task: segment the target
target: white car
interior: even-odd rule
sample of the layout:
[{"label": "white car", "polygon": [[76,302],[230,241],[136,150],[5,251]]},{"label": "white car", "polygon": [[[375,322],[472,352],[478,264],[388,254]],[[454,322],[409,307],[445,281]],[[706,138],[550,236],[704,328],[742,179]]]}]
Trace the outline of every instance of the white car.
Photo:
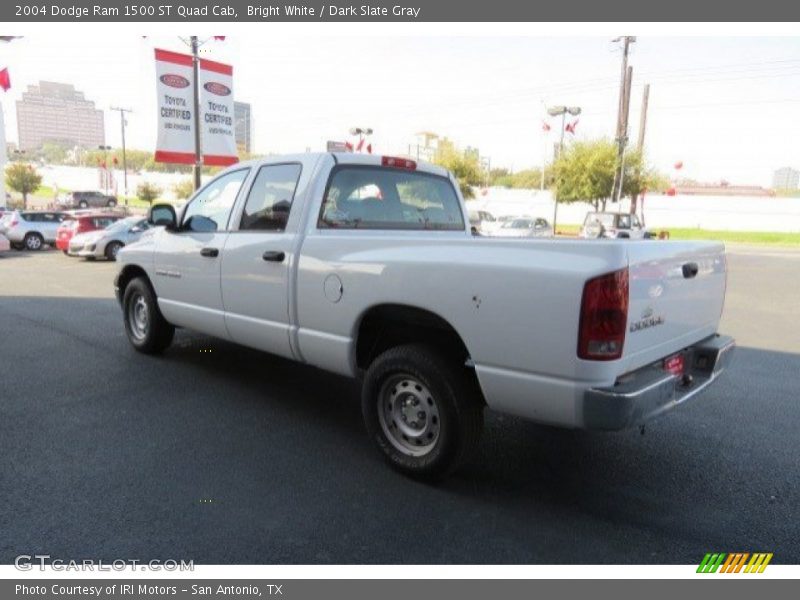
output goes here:
[{"label": "white car", "polygon": [[112,261],[116,259],[118,252],[125,246],[138,240],[141,236],[150,226],[146,219],[134,216],[119,220],[105,228],[75,235],[70,241],[67,253],[72,256],[84,257],[89,259],[104,258]]},{"label": "white car", "polygon": [[526,217],[515,217],[504,221],[500,227],[492,234],[497,237],[553,237],[553,232],[552,228],[546,220],[542,218]]},{"label": "white car", "polygon": [[456,178],[440,167],[400,158],[355,154],[310,153],[249,161],[228,168],[202,187],[178,214],[171,205],[154,205],[148,217],[154,228],[119,252],[115,284],[127,337],[135,350],[153,355],[169,348],[176,326],[194,330],[362,380],[362,415],[370,436],[391,465],[410,475],[431,478],[442,477],[465,459],[478,443],[485,407],[561,427],[615,430],[637,425],[684,402],[711,385],[728,364],[735,342],[717,334],[727,284],[724,245],[716,242],[630,242],[537,238],[526,241],[473,236]]},{"label": "white car", "polygon": [[584,223],[579,233],[579,237],[589,239],[603,238],[620,239],[649,239],[653,237],[641,224],[637,215],[626,213],[602,212],[591,212],[586,215]]},{"label": "white car", "polygon": [[470,210],[468,213],[470,224],[473,230],[473,232],[482,235],[491,235],[497,230],[501,223],[493,214],[485,210]]},{"label": "white car", "polygon": [[4,235],[0,233],[0,252],[5,252],[9,251],[11,247],[9,239]]}]

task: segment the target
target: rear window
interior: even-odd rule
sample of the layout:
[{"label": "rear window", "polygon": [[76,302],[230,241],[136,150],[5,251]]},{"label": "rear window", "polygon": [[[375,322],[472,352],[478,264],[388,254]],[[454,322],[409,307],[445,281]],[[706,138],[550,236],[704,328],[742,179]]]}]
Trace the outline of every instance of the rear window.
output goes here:
[{"label": "rear window", "polygon": [[342,166],[334,169],[323,203],[318,224],[319,228],[364,229],[442,230],[464,230],[464,222],[459,201],[451,182],[447,178],[422,172],[362,166]]}]

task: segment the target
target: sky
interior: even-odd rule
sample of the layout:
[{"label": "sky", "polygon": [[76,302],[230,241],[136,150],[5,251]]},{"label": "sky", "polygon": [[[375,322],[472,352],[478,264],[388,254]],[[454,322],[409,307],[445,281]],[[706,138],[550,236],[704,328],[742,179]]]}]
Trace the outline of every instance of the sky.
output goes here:
[{"label": "sky", "polygon": [[[256,153],[279,153],[324,150],[326,140],[347,140],[351,126],[372,127],[375,152],[388,154],[406,151],[419,131],[431,131],[450,138],[460,145],[476,147],[496,166],[518,170],[541,164],[558,138],[561,121],[551,120],[551,134],[541,131],[546,106],[565,104],[582,108],[574,139],[614,136],[622,52],[608,37],[505,37],[447,36],[444,27],[441,36],[348,38],[334,35],[240,35],[204,45],[204,56],[234,65],[234,97],[252,104]],[[643,84],[651,85],[645,145],[649,163],[668,175],[715,181],[770,186],[773,170],[785,166],[800,168],[800,37],[639,37],[628,59],[634,70],[630,120],[631,139],[637,137]],[[135,111],[128,118],[128,147],[154,150],[156,127],[154,46],[179,51],[186,48],[178,38],[116,35],[66,35],[28,36],[0,46],[0,67],[9,66],[13,89],[0,95],[9,142],[17,139],[15,103],[28,85],[44,80],[72,83],[100,108],[123,105]],[[106,111],[107,144],[120,146],[119,113]],[[679,174],[673,167],[679,160],[684,165]]]}]

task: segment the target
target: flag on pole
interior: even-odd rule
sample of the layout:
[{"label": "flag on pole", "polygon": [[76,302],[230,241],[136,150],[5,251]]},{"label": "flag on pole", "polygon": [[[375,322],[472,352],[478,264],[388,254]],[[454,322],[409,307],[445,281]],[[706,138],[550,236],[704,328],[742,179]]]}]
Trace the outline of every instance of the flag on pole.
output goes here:
[{"label": "flag on pole", "polygon": [[3,91],[8,91],[11,87],[11,83],[8,68],[3,68],[0,72],[0,87],[2,87]]},{"label": "flag on pole", "polygon": [[361,138],[358,143],[356,147],[356,151],[359,152],[361,152],[363,148],[364,144],[364,138]]},{"label": "flag on pole", "polygon": [[542,131],[545,132],[549,132],[551,129],[551,127],[549,123],[543,120],[542,123]]},{"label": "flag on pole", "polygon": [[570,123],[565,126],[565,131],[569,132],[570,134],[575,135],[575,130],[579,122],[579,119],[576,119],[576,120]]},{"label": "flag on pole", "polygon": [[366,149],[369,154],[372,154],[372,147],[371,143],[367,145]]}]

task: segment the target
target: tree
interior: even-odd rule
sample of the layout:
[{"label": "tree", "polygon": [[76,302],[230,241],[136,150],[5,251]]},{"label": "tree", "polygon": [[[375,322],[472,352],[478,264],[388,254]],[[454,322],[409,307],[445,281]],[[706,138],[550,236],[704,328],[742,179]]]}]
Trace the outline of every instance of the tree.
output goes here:
[{"label": "tree", "polygon": [[604,209],[612,188],[617,157],[616,145],[607,140],[602,139],[590,141],[578,141],[565,148],[554,164],[555,180],[555,195],[558,202],[566,203],[579,202],[589,202],[598,210]]},{"label": "tree", "polygon": [[477,154],[466,154],[458,149],[450,140],[443,138],[439,142],[439,146],[433,162],[451,171],[458,180],[462,196],[466,199],[475,197],[473,186],[479,186],[482,180],[482,173]]},{"label": "tree", "polygon": [[42,181],[42,176],[34,169],[33,165],[17,162],[9,165],[6,170],[6,185],[11,189],[21,194],[23,199],[23,209],[27,209],[27,196],[38,189]]},{"label": "tree", "polygon": [[151,206],[153,202],[161,193],[163,190],[154,184],[146,182],[141,182],[137,187],[136,193],[138,198],[146,202]]},{"label": "tree", "polygon": [[175,195],[178,199],[185,200],[189,198],[193,194],[194,190],[194,184],[193,180],[189,179],[185,179],[173,185],[172,189]]}]

